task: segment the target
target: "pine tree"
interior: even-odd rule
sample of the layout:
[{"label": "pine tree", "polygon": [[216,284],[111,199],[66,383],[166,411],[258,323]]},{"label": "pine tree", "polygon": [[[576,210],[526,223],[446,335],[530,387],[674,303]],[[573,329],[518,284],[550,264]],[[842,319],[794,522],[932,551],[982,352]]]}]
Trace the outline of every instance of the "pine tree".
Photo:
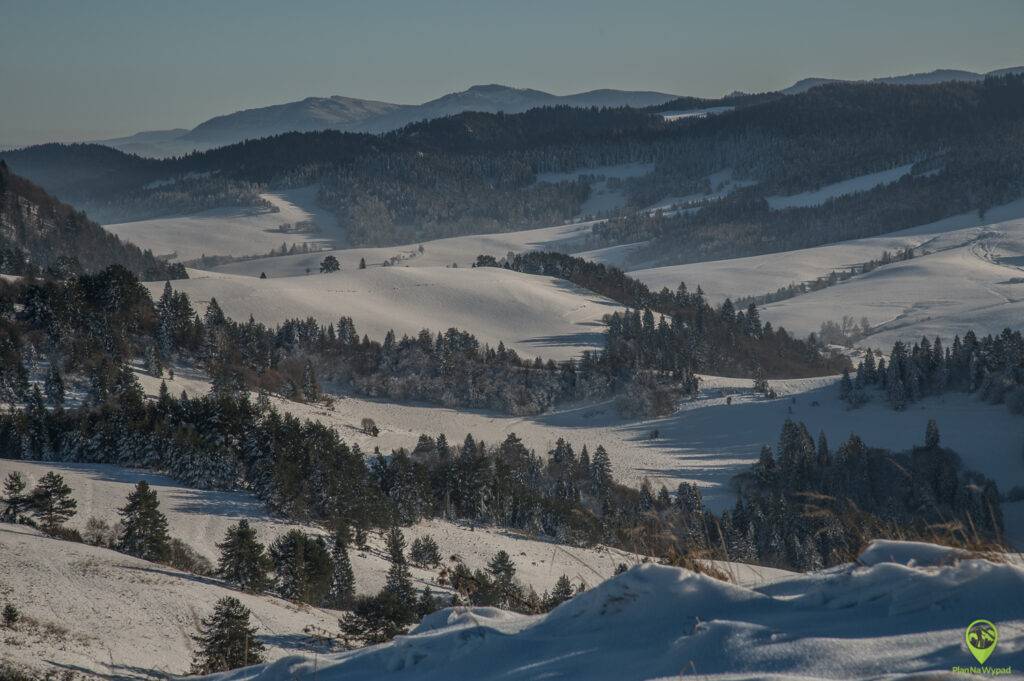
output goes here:
[{"label": "pine tree", "polygon": [[549,596],[545,605],[549,610],[572,598],[575,593],[575,591],[568,577],[563,574],[558,580],[554,588]]},{"label": "pine tree", "polygon": [[267,573],[269,566],[269,559],[262,544],[258,542],[256,532],[245,518],[228,529],[224,542],[216,544],[221,553],[218,565],[218,574],[226,580],[249,592],[259,592],[264,590],[268,585]]},{"label": "pine tree", "polygon": [[433,568],[438,566],[441,560],[440,550],[436,541],[429,534],[424,536],[413,541],[410,551],[410,558],[413,563],[420,566]]},{"label": "pine tree", "polygon": [[284,598],[318,605],[326,600],[330,591],[333,574],[331,557],[323,538],[310,536],[296,529],[279,536],[271,545],[269,553],[277,574],[279,592]]},{"label": "pine tree", "polygon": [[32,514],[39,519],[42,530],[48,534],[54,534],[58,532],[66,521],[76,514],[77,502],[71,497],[72,491],[60,475],[52,471],[42,477],[37,484],[31,495]]},{"label": "pine tree", "polygon": [[319,398],[320,392],[320,388],[311,362],[308,359],[305,363],[303,371],[303,384],[302,389],[303,395],[306,401],[315,401]]},{"label": "pine tree", "polygon": [[361,270],[366,269],[366,263],[365,258],[360,258],[359,264],[358,268]]},{"label": "pine tree", "polygon": [[610,493],[613,483],[612,470],[609,455],[603,446],[599,445],[596,449],[593,456],[590,473],[591,483],[594,495],[599,498],[603,498]]},{"label": "pine tree", "polygon": [[48,401],[53,407],[63,406],[65,399],[65,387],[58,363],[52,360],[44,384],[44,391]]},{"label": "pine tree", "polygon": [[0,517],[0,521],[14,523],[24,516],[31,508],[31,496],[24,494],[27,484],[22,474],[16,470],[9,473],[4,482],[3,493],[4,510]]},{"label": "pine tree", "polygon": [[439,608],[438,600],[433,594],[429,586],[424,588],[417,603],[416,608],[417,615],[421,619],[435,611]]},{"label": "pine tree", "polygon": [[522,608],[523,596],[522,590],[515,580],[516,567],[508,553],[500,549],[488,564],[487,571],[492,579],[492,589],[494,593],[494,604],[498,607],[509,609]]},{"label": "pine tree", "polygon": [[929,449],[937,449],[940,444],[940,433],[936,421],[933,419],[929,419],[926,426],[925,443],[925,447]]},{"label": "pine tree", "polygon": [[347,544],[349,540],[349,532],[347,527],[342,527],[335,533],[332,555],[333,569],[330,590],[328,596],[328,606],[336,608],[346,608],[350,606],[355,596],[355,583],[353,571],[347,550]]},{"label": "pine tree", "polygon": [[6,628],[13,628],[15,624],[19,621],[21,615],[18,609],[12,603],[6,603],[2,611],[2,619],[3,623]]},{"label": "pine tree", "polygon": [[159,502],[156,491],[151,489],[146,481],[142,479],[128,496],[126,505],[118,511],[122,521],[122,532],[116,544],[116,550],[147,560],[160,562],[166,560],[170,552],[170,539],[168,534],[166,517],[159,509]]},{"label": "pine tree", "polygon": [[265,646],[255,637],[257,630],[250,623],[250,611],[235,597],[225,597],[217,601],[212,616],[202,619],[199,634],[192,637],[199,647],[194,656],[191,674],[208,674],[226,671],[264,662]]},{"label": "pine tree", "polygon": [[404,553],[406,544],[401,530],[393,526],[386,537],[386,547],[391,563],[388,573],[384,591],[396,597],[400,603],[415,603],[415,590],[413,586],[410,572]]},{"label": "pine tree", "polygon": [[336,256],[332,255],[327,255],[322,261],[320,265],[320,273],[330,273],[339,271],[341,268],[340,264]]}]

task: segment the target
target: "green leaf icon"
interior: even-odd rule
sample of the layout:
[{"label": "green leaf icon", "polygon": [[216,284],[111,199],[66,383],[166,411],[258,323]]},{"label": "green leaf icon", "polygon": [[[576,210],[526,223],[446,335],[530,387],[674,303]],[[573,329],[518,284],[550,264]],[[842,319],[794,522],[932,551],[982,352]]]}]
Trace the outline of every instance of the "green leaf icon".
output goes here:
[{"label": "green leaf icon", "polygon": [[996,627],[991,621],[978,619],[971,623],[966,629],[965,638],[967,646],[979,664],[984,664],[995,649],[998,641],[998,632]]}]

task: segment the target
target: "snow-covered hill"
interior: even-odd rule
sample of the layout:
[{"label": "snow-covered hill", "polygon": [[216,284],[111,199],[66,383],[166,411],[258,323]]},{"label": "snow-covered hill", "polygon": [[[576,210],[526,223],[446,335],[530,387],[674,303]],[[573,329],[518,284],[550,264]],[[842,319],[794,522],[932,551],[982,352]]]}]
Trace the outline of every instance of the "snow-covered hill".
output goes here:
[{"label": "snow-covered hill", "polygon": [[881,256],[910,246],[923,255],[860,275],[838,285],[762,307],[761,317],[800,335],[819,330],[821,322],[849,315],[858,320],[866,316],[874,331],[862,344],[887,348],[895,339],[918,340],[924,334],[948,338],[972,328],[979,333],[997,333],[1007,326],[1017,328],[1023,307],[1024,285],[1015,282],[1024,275],[1024,200],[989,210],[983,218],[976,213],[959,215],[933,223],[880,236],[813,248],[742,258],[640,270],[629,273],[656,290],[664,286],[674,289],[683,280],[691,289],[700,284],[711,301],[768,293],[786,285],[807,281]]},{"label": "snow-covered hill", "polygon": [[2,629],[0,660],[39,671],[81,673],[87,678],[120,679],[158,678],[188,672],[194,645],[189,636],[196,633],[201,618],[209,616],[215,601],[225,596],[234,596],[251,610],[270,659],[311,650],[311,643],[301,632],[307,624],[333,631],[337,628],[338,613],[265,596],[249,595],[230,589],[217,580],[195,576],[98,547],[47,538],[23,526],[0,524],[0,601],[14,603],[26,619],[14,630]]},{"label": "snow-covered hill", "polygon": [[[524,356],[560,360],[580,355],[584,350],[597,348],[602,344],[603,316],[620,309],[616,303],[559,279],[522,274],[498,268],[434,268],[376,267],[363,270],[349,268],[335,273],[273,279],[265,279],[191,271],[189,280],[175,281],[175,288],[186,292],[200,309],[214,297],[228,316],[241,321],[253,315],[257,321],[274,324],[293,318],[315,317],[326,325],[342,316],[352,317],[359,333],[381,341],[389,330],[414,336],[423,328],[438,332],[453,327],[472,332],[481,341],[495,347],[501,341]],[[147,285],[155,296],[159,296],[164,284],[156,282]]]},{"label": "snow-covered hill", "polygon": [[708,679],[821,678],[888,678],[916,675],[920,678],[954,678],[952,667],[977,666],[964,642],[964,630],[974,619],[987,618],[998,626],[1001,638],[987,666],[1024,670],[1024,568],[977,559],[951,560],[948,552],[927,544],[890,544],[869,548],[870,565],[850,565],[749,588],[725,583],[680,569],[653,565],[638,566],[542,616],[528,617],[491,609],[446,609],[429,616],[412,634],[375,647],[319,658],[295,657],[214,677],[224,681],[279,681],[305,679],[349,681],[399,679],[411,681],[568,678],[592,681],[699,677]]},{"label": "snow-covered hill", "polygon": [[368,268],[378,267],[387,262],[403,267],[447,267],[454,264],[461,268],[469,268],[480,255],[489,255],[500,259],[510,252],[517,253],[533,250],[571,250],[573,243],[589,235],[594,222],[579,222],[550,227],[512,232],[472,235],[426,241],[422,243],[395,246],[347,248],[311,254],[301,254],[236,262],[214,267],[213,271],[257,277],[264,273],[271,278],[303,275],[308,271],[317,272],[321,261],[328,254],[336,256],[343,269],[355,269],[363,259]]},{"label": "snow-covered hill", "polygon": [[[117,512],[138,481],[145,479],[158,494],[162,512],[167,516],[170,535],[184,541],[215,564],[219,554],[216,544],[223,541],[228,528],[244,518],[256,529],[261,543],[268,544],[292,528],[322,535],[326,532],[318,526],[296,524],[267,513],[262,503],[249,493],[202,490],[184,486],[170,478],[148,471],[103,464],[73,464],[58,462],[35,462],[0,459],[0,479],[12,471],[20,471],[31,486],[50,470],[61,474],[71,488],[78,504],[77,515],[69,521],[68,527],[82,530],[91,516],[112,525],[121,520]],[[611,576],[619,563],[633,564],[639,560],[637,556],[607,547],[581,549],[532,538],[512,531],[430,519],[403,529],[408,542],[428,534],[436,540],[445,559],[457,554],[472,568],[483,568],[498,550],[506,550],[517,564],[517,578],[540,592],[551,589],[562,574],[593,585]],[[372,535],[369,539],[370,552],[351,551],[357,593],[373,593],[383,587],[389,565],[380,536]],[[418,586],[429,586],[437,592],[437,572],[412,566],[411,570]],[[756,582],[780,571],[749,568],[738,571],[739,581]]]},{"label": "snow-covered hill", "polygon": [[[170,216],[130,222],[104,225],[105,229],[157,255],[176,261],[188,261],[205,255],[248,256],[263,256],[285,244],[300,246],[305,243],[314,248],[329,247],[342,237],[334,215],[317,206],[315,202],[317,186],[263,193],[262,198],[276,207],[277,212],[255,211],[244,208],[219,208],[188,215]],[[284,223],[295,225],[302,222],[314,222],[319,231],[304,233],[283,233],[277,229]]]}]

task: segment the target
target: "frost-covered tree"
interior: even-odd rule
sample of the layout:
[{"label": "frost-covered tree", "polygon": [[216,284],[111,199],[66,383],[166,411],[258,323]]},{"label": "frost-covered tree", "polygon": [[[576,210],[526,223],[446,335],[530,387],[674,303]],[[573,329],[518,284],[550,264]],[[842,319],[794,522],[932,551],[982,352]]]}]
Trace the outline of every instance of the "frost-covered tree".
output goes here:
[{"label": "frost-covered tree", "polygon": [[250,611],[235,597],[225,597],[218,600],[210,617],[202,619],[199,633],[191,638],[199,645],[192,662],[191,674],[208,674],[227,671],[241,667],[262,663],[264,659],[265,647],[256,637],[257,629],[250,624]]}]

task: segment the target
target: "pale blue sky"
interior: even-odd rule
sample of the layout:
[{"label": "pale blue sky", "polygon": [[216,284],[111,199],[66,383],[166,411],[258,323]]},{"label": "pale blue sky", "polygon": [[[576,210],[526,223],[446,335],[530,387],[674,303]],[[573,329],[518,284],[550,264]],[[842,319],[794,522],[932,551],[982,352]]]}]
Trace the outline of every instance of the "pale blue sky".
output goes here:
[{"label": "pale blue sky", "polygon": [[821,0],[719,1],[621,0],[391,1],[179,0],[0,0],[0,144],[29,143],[48,139],[97,138],[146,130],[193,126],[214,115],[317,95],[337,94],[413,104],[475,84],[494,82],[564,94],[602,87],[658,90],[678,94],[716,96],[732,90],[757,91],[779,88],[807,76],[863,78],[949,67],[981,71],[1024,64],[1024,0],[891,0],[887,2]]}]

